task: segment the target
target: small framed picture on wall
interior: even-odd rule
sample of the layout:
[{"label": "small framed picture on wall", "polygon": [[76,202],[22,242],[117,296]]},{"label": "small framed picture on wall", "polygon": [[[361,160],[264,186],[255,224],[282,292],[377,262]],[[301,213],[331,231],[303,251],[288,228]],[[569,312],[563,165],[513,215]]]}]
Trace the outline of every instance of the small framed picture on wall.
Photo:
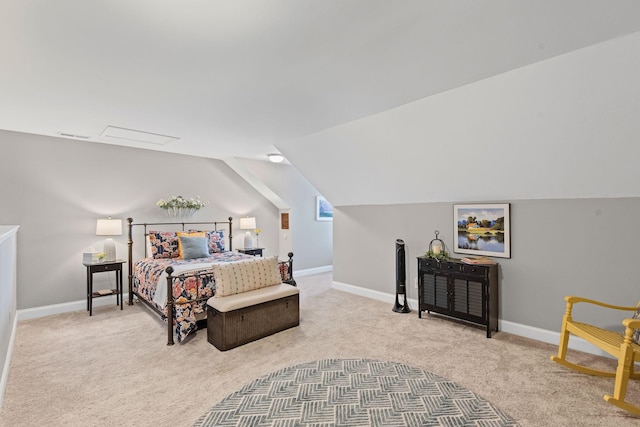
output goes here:
[{"label": "small framed picture on wall", "polygon": [[474,204],[454,205],[454,252],[473,255],[507,258],[511,258],[510,247],[510,204]]},{"label": "small framed picture on wall", "polygon": [[325,198],[320,196],[316,196],[316,221],[332,221],[333,215],[333,207]]}]

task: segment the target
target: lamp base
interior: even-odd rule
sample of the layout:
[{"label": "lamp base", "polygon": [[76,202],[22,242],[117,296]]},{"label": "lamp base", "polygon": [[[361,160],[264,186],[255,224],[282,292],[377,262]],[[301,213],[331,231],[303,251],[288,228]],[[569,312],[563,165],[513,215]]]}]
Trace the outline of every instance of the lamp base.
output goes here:
[{"label": "lamp base", "polygon": [[104,261],[115,261],[116,259],[116,248],[115,243],[112,238],[107,238],[105,241],[103,251],[105,255]]},{"label": "lamp base", "polygon": [[252,249],[253,247],[253,240],[250,231],[248,231],[245,233],[244,242],[244,248],[247,249]]}]

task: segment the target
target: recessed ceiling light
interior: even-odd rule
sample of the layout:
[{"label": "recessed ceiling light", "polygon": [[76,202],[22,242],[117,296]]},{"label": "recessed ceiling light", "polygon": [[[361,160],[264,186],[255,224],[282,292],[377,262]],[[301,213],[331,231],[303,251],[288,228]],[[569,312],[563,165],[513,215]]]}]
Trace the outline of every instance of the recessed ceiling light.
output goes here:
[{"label": "recessed ceiling light", "polygon": [[273,154],[268,154],[267,156],[271,162],[276,163],[280,163],[284,160],[284,156],[278,153],[271,153]]},{"label": "recessed ceiling light", "polygon": [[159,145],[165,145],[171,142],[177,141],[181,138],[171,136],[147,132],[113,126],[107,126],[104,130],[101,135],[105,137],[112,138],[129,140],[131,141],[147,143]]}]

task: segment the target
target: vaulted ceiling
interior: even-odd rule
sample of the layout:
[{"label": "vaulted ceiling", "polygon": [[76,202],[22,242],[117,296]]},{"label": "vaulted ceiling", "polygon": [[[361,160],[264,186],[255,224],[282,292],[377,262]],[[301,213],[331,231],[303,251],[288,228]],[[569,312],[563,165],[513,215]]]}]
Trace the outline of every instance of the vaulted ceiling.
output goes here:
[{"label": "vaulted ceiling", "polygon": [[[321,0],[128,0],[85,1],[81,0],[5,0],[0,3],[0,128],[9,130],[217,158],[233,157],[264,159],[266,154],[285,147],[302,165],[313,161],[293,149],[295,144],[323,131],[568,53],[640,31],[640,2],[633,0],[547,0],[525,1],[503,0]],[[144,133],[123,133],[127,129]]]}]

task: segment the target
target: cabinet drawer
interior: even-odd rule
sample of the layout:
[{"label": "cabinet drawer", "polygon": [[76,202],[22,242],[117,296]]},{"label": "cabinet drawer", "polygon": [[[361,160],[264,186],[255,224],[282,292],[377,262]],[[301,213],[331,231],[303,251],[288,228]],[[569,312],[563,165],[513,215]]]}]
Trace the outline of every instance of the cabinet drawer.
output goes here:
[{"label": "cabinet drawer", "polygon": [[432,270],[436,268],[438,268],[438,264],[435,259],[425,258],[418,258],[419,268],[419,269],[424,270]]},{"label": "cabinet drawer", "polygon": [[419,259],[418,257],[419,267],[420,270],[438,271],[445,272],[461,272],[460,264],[455,262],[444,261],[438,262],[437,260],[430,258],[424,258],[420,257]]},{"label": "cabinet drawer", "polygon": [[461,271],[461,269],[462,265],[458,263],[452,262],[445,262],[447,261],[440,263],[441,265],[440,270],[444,272],[449,272],[456,273]]},{"label": "cabinet drawer", "polygon": [[481,276],[485,276],[487,273],[488,268],[486,266],[474,265],[470,265],[464,264],[460,267],[462,267],[462,272],[466,273],[467,274]]},{"label": "cabinet drawer", "polygon": [[448,272],[460,272],[462,266],[460,263],[449,261],[438,261],[432,258],[426,258],[418,257],[418,268],[421,270],[437,271]]}]

